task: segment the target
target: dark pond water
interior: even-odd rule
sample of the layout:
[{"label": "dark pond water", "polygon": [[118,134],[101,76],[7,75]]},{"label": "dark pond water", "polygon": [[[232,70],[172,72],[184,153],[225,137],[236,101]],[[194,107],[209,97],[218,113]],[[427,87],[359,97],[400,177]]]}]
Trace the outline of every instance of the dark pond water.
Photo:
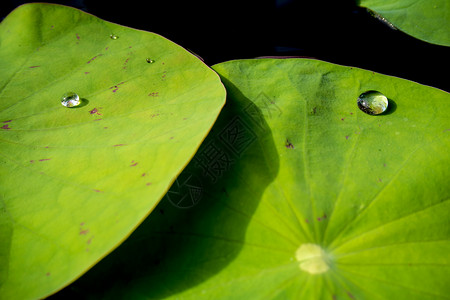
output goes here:
[{"label": "dark pond water", "polygon": [[[355,0],[339,1],[265,0],[239,0],[155,1],[136,0],[116,1],[87,0],[51,1],[50,2],[68,5],[81,9],[106,20],[135,28],[151,31],[162,35],[203,57],[206,64],[210,65],[232,59],[266,56],[303,56],[316,58],[340,64],[358,67],[419,82],[449,91],[450,87],[448,76],[442,75],[443,62],[448,62],[449,48],[422,42],[388,26],[373,17],[363,8],[358,7]],[[1,18],[5,17],[10,11],[26,1],[3,0],[0,6]]]}]

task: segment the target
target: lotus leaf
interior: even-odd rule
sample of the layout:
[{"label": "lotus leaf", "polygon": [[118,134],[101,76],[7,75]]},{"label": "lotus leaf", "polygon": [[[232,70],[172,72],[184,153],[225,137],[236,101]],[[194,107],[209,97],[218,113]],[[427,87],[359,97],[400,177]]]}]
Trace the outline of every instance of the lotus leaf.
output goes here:
[{"label": "lotus leaf", "polygon": [[416,38],[439,45],[450,46],[450,2],[447,0],[398,0],[394,1],[386,0],[360,0],[359,5],[366,7],[375,12],[375,16],[389,25],[395,27]]},{"label": "lotus leaf", "polygon": [[[212,66],[220,75],[227,89],[227,103],[212,130],[192,161],[158,207],[127,241],[68,289],[60,294],[63,298],[74,293],[77,297],[139,299],[438,299],[447,297],[450,274],[449,177],[449,144],[450,122],[445,108],[450,100],[449,93],[399,78],[311,59],[257,59],[232,61]],[[357,107],[357,96],[369,90],[377,90],[389,98],[389,108],[384,114],[374,116],[365,113]],[[184,200],[174,197],[177,192],[188,196]]]},{"label": "lotus leaf", "polygon": [[[154,208],[192,157],[213,125],[225,101],[225,90],[217,74],[183,48],[156,34],[132,29],[107,22],[73,8],[47,4],[26,4],[14,10],[0,25],[0,171],[1,177],[0,200],[0,299],[25,299],[45,297],[73,281],[123,241]],[[61,105],[61,96],[68,92],[76,92],[81,99],[81,105],[70,108]]]}]

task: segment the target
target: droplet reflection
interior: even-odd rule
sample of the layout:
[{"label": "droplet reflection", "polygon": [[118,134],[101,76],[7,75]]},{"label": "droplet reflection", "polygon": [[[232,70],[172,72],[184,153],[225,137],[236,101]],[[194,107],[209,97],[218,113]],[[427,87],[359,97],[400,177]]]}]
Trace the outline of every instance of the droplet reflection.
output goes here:
[{"label": "droplet reflection", "polygon": [[361,94],[358,98],[357,102],[359,109],[366,113],[370,115],[378,115],[386,111],[388,104],[388,100],[386,96],[381,93],[377,91],[372,90]]},{"label": "droplet reflection", "polygon": [[79,96],[76,93],[72,92],[68,92],[64,94],[63,95],[61,98],[61,104],[66,107],[71,108],[71,107],[75,107],[81,104],[81,100]]}]

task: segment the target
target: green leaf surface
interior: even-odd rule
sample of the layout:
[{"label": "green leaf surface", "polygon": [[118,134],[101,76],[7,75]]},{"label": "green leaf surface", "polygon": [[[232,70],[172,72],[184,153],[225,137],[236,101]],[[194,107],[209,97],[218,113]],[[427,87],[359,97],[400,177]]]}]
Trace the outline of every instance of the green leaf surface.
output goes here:
[{"label": "green leaf surface", "polygon": [[394,1],[390,0],[360,0],[359,5],[376,12],[376,17],[389,24],[416,38],[439,45],[450,46],[450,2],[447,0],[398,0]]},{"label": "green leaf surface", "polygon": [[[0,25],[0,171],[1,177],[0,200],[0,299],[27,299],[44,297],[74,280],[123,241],[154,208],[183,168],[187,165],[214,123],[225,101],[225,90],[217,74],[183,48],[156,34],[132,29],[107,22],[73,8],[46,4],[27,4],[13,11]],[[68,91],[76,92],[82,99],[80,107],[68,108],[61,105],[61,96]]]},{"label": "green leaf surface", "polygon": [[[405,80],[368,71],[309,59],[258,59],[226,62],[213,67],[220,75],[227,89],[227,103],[212,130],[191,162],[152,215],[137,229],[125,243],[56,298],[155,299],[447,299],[450,274],[449,177],[449,143],[450,123],[446,109],[450,99],[449,93]],[[383,115],[373,116],[363,113],[357,106],[358,95],[369,90],[379,90],[390,99],[390,108]],[[184,201],[175,200],[176,192],[186,195]]]}]

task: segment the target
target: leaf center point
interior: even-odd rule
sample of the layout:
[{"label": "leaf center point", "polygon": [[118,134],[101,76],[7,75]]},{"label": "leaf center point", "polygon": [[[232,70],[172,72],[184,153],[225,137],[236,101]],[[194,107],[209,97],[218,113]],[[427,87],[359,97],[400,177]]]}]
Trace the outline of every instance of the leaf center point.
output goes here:
[{"label": "leaf center point", "polygon": [[326,252],[318,245],[309,243],[305,243],[298,248],[296,252],[296,259],[300,262],[299,267],[302,270],[311,274],[320,274],[325,272],[329,270],[329,258]]}]

